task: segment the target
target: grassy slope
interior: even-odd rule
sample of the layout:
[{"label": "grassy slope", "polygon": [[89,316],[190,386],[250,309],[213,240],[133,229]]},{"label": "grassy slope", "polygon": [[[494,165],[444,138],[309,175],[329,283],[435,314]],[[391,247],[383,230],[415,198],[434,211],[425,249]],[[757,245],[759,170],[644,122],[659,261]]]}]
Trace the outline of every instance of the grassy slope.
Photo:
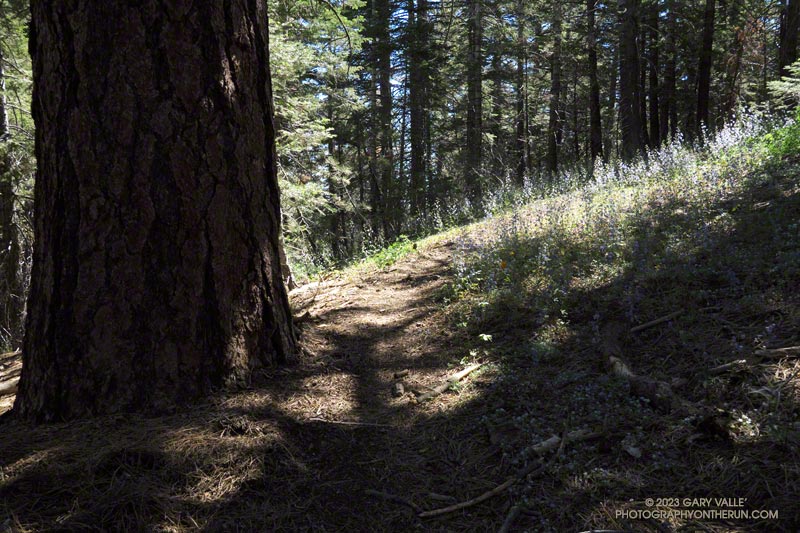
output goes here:
[{"label": "grassy slope", "polygon": [[[800,159],[796,154],[796,129],[763,139],[721,139],[706,152],[671,149],[652,159],[648,169],[632,169],[618,181],[531,203],[459,234],[455,282],[444,296],[455,328],[460,328],[474,355],[494,362],[497,377],[483,399],[493,407],[482,417],[487,426],[503,428],[505,459],[516,465],[527,461],[526,448],[565,428],[599,428],[606,435],[587,468],[586,449],[569,450],[549,474],[556,482],[536,481],[519,491],[518,500],[529,507],[528,527],[559,530],[574,526],[657,529],[655,522],[626,521],[615,515],[620,508],[640,509],[646,497],[748,497],[748,509],[778,509],[784,521],[732,521],[728,527],[735,530],[796,528],[799,519],[800,365],[796,360],[773,361],[711,376],[709,368],[751,355],[756,349],[800,345]],[[675,311],[683,313],[672,321],[620,338],[623,358],[635,372],[674,384],[676,393],[701,409],[697,417],[660,413],[643,399],[630,397],[627,384],[604,374],[601,355],[608,331],[622,331]]]}]

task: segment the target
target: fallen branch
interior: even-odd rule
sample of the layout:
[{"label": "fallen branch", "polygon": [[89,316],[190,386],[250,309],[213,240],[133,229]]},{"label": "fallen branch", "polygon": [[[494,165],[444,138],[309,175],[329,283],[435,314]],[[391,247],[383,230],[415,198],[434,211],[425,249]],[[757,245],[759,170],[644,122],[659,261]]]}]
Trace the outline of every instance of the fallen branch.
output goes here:
[{"label": "fallen branch", "polygon": [[501,493],[518,481],[521,478],[513,477],[510,478],[502,484],[489,491],[485,492],[473,499],[446,507],[430,511],[423,512],[419,514],[419,518],[428,518],[438,516],[470,507],[478,504],[491,498],[496,495]]},{"label": "fallen branch", "polygon": [[800,357],[800,346],[789,347],[774,349],[768,349],[758,350],[754,352],[755,356],[765,359],[778,359],[794,357]]},{"label": "fallen branch", "polygon": [[[536,462],[517,473],[498,486],[472,499],[442,508],[424,512],[419,514],[419,518],[429,518],[438,516],[471,507],[489,499],[503,492],[517,482],[522,480],[531,475],[537,475],[543,472],[558,455],[554,455],[547,463]],[[534,446],[532,450],[542,453],[559,448],[562,444],[562,438],[555,436]],[[599,436],[600,434],[583,430],[566,433],[563,440],[568,443],[586,440]]]},{"label": "fallen branch", "polygon": [[699,411],[694,405],[676,395],[668,383],[645,376],[641,376],[633,373],[622,359],[610,355],[607,360],[607,364],[612,374],[628,381],[632,395],[645,398],[657,409],[663,412],[676,412],[688,414],[695,414]]},{"label": "fallen branch", "polygon": [[308,419],[308,421],[313,422],[318,422],[331,424],[335,425],[339,425],[355,427],[367,427],[382,428],[393,429],[394,426],[383,424],[372,423],[366,422],[350,421],[346,421],[330,420],[319,417],[313,417]]},{"label": "fallen branch", "polygon": [[399,371],[394,373],[393,376],[394,379],[401,379],[408,376],[410,372],[408,369],[404,369],[406,370]]},{"label": "fallen branch", "polygon": [[649,328],[671,320],[682,314],[684,310],[679,310],[669,314],[648,322],[635,327],[631,328],[630,332],[635,333]]},{"label": "fallen branch", "polygon": [[20,379],[21,378],[17,377],[4,382],[0,382],[0,396],[4,396],[14,394],[18,391],[18,384]]},{"label": "fallen branch", "polygon": [[[600,436],[600,433],[588,431],[589,430],[576,430],[566,434],[564,438],[564,444],[568,444],[592,439]],[[547,452],[557,449],[562,446],[562,438],[558,436],[554,436],[536,445],[532,449],[533,451],[541,455]]]},{"label": "fallen branch", "polygon": [[518,503],[512,507],[502,525],[498,533],[508,533],[513,525],[514,522],[521,512],[522,508]]},{"label": "fallen branch", "polygon": [[422,394],[417,397],[417,402],[423,402],[440,395],[447,391],[453,384],[457,383],[474,371],[481,367],[481,364],[476,364],[470,366],[448,378],[446,382],[438,386],[429,392]]},{"label": "fallen branch", "polygon": [[709,370],[709,374],[714,375],[720,374],[725,372],[751,364],[757,363],[759,359],[763,359],[774,360],[788,358],[800,357],[800,346],[793,346],[784,348],[756,350],[750,360],[746,359],[742,359],[736,360],[720,365]]},{"label": "fallen branch", "polygon": [[716,375],[724,373],[730,370],[741,368],[747,366],[748,362],[746,359],[740,359],[709,369],[708,372],[711,375]]},{"label": "fallen branch", "polygon": [[421,512],[421,508],[408,499],[400,496],[379,491],[370,489],[365,490],[365,494],[404,505],[412,508],[415,512],[419,513]]},{"label": "fallen branch", "polygon": [[620,340],[622,333],[621,323],[611,323],[606,328],[602,336],[601,345],[605,365],[611,374],[625,380],[629,383],[632,395],[645,398],[657,409],[663,412],[680,412],[688,414],[695,414],[698,410],[695,406],[676,395],[669,384],[649,377],[635,374],[627,365],[622,358],[622,351]]}]

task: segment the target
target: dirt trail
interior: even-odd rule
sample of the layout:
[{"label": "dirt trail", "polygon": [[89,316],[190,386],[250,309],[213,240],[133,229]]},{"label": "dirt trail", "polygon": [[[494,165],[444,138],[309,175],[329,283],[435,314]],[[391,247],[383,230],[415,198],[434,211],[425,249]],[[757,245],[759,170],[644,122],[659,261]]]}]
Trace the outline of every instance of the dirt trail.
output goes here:
[{"label": "dirt trail", "polygon": [[[384,422],[386,417],[408,417],[408,410],[397,409],[409,402],[412,394],[394,399],[392,391],[394,373],[409,369],[409,376],[403,380],[407,389],[422,390],[427,386],[438,384],[437,379],[450,361],[442,359],[452,348],[447,331],[442,326],[441,306],[436,304],[436,295],[449,278],[450,258],[450,243],[444,243],[427,250],[416,252],[387,269],[350,275],[350,278],[306,285],[290,294],[297,316],[301,316],[301,342],[307,354],[312,356],[311,364],[321,366],[322,373],[313,377],[309,385],[320,392],[325,405],[315,416],[326,418],[353,417],[360,419],[370,415]],[[351,386],[340,386],[342,381],[349,381]],[[330,379],[330,387],[323,383]]]}]

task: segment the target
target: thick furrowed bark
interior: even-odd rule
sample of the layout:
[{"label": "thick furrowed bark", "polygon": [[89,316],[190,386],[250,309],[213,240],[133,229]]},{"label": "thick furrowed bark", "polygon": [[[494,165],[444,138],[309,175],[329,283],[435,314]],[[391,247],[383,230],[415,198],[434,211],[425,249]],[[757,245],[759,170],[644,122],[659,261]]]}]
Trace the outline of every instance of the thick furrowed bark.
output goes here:
[{"label": "thick furrowed bark", "polygon": [[265,6],[261,0],[232,0],[218,3],[146,2],[135,8],[124,2],[33,2],[34,112],[37,125],[36,240],[22,379],[15,409],[22,417],[49,420],[93,413],[162,408],[200,398],[215,387],[247,382],[255,369],[292,358],[294,346],[288,301],[281,278],[279,255],[279,196],[276,180]]}]

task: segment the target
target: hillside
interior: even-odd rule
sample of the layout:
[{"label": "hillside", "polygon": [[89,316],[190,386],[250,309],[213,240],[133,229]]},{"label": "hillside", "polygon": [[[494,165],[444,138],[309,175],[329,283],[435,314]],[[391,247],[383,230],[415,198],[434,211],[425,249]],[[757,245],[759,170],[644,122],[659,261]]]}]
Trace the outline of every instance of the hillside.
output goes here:
[{"label": "hillside", "polygon": [[[635,167],[596,175],[596,181],[539,200],[529,198],[482,222],[411,243],[402,243],[353,268],[324,276],[290,293],[304,354],[301,364],[272,371],[259,386],[210,398],[208,404],[160,417],[118,416],[33,427],[11,420],[0,425],[0,529],[7,531],[62,530],[257,531],[673,531],[796,531],[800,525],[800,291],[800,161],[780,132],[767,137],[721,137],[705,150],[667,149]],[[448,379],[466,369],[472,371],[452,384]],[[742,512],[769,511],[745,519]]]}]

